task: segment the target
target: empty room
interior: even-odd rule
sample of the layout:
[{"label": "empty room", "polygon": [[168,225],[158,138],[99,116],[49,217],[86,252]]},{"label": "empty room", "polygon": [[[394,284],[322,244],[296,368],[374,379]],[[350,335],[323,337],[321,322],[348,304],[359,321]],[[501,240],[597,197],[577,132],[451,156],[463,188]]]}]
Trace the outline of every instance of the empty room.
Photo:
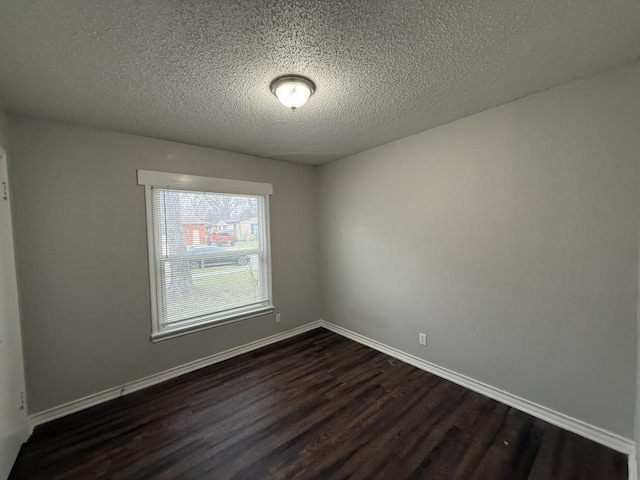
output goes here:
[{"label": "empty room", "polygon": [[640,242],[640,3],[636,0],[436,0],[366,1],[142,0],[6,0],[0,3],[0,480],[222,480],[413,479],[446,480],[637,480],[640,439],[639,298]]}]

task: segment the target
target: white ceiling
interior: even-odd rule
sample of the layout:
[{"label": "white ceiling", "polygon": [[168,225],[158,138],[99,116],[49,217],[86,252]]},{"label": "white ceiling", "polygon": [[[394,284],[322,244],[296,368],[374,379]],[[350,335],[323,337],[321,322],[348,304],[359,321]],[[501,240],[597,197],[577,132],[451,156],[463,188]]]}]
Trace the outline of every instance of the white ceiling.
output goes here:
[{"label": "white ceiling", "polygon": [[[302,163],[319,164],[349,155],[550,87],[637,58],[640,54],[640,2],[636,0],[369,0],[349,1],[327,0],[252,1],[246,0],[56,0],[5,0],[0,3],[0,106],[8,111]],[[294,113],[279,104],[268,88],[272,78],[289,73],[303,74],[315,80],[318,89],[307,105]]]}]

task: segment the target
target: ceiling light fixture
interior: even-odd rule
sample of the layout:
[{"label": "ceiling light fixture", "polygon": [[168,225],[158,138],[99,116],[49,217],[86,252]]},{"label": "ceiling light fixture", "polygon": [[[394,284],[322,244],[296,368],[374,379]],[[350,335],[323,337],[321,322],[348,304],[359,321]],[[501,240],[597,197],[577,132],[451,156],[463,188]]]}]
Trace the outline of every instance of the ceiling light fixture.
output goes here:
[{"label": "ceiling light fixture", "polygon": [[315,84],[308,78],[296,75],[286,75],[275,79],[271,84],[271,90],[281,103],[294,111],[305,104],[310,96],[315,92]]}]

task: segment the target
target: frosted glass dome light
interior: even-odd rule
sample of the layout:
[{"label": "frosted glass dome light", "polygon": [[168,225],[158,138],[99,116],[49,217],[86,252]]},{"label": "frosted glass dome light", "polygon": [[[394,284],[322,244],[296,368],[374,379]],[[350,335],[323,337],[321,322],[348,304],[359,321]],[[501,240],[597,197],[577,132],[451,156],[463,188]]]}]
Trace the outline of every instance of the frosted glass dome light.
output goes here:
[{"label": "frosted glass dome light", "polygon": [[313,82],[305,77],[297,76],[284,76],[276,79],[272,82],[271,87],[272,92],[284,106],[290,108],[294,111],[305,104],[310,96],[315,92],[315,86]]}]

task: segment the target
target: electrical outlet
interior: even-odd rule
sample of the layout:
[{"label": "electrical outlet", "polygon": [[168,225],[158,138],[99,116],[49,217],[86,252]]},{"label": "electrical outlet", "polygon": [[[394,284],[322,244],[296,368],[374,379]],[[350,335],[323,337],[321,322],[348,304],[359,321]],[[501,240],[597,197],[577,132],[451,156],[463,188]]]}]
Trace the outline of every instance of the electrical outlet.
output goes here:
[{"label": "electrical outlet", "polygon": [[424,333],[419,333],[419,341],[420,345],[422,345],[426,346],[427,339],[426,338],[426,334]]},{"label": "electrical outlet", "polygon": [[275,323],[280,323],[281,321],[281,314],[279,313],[277,313],[275,317]]}]

